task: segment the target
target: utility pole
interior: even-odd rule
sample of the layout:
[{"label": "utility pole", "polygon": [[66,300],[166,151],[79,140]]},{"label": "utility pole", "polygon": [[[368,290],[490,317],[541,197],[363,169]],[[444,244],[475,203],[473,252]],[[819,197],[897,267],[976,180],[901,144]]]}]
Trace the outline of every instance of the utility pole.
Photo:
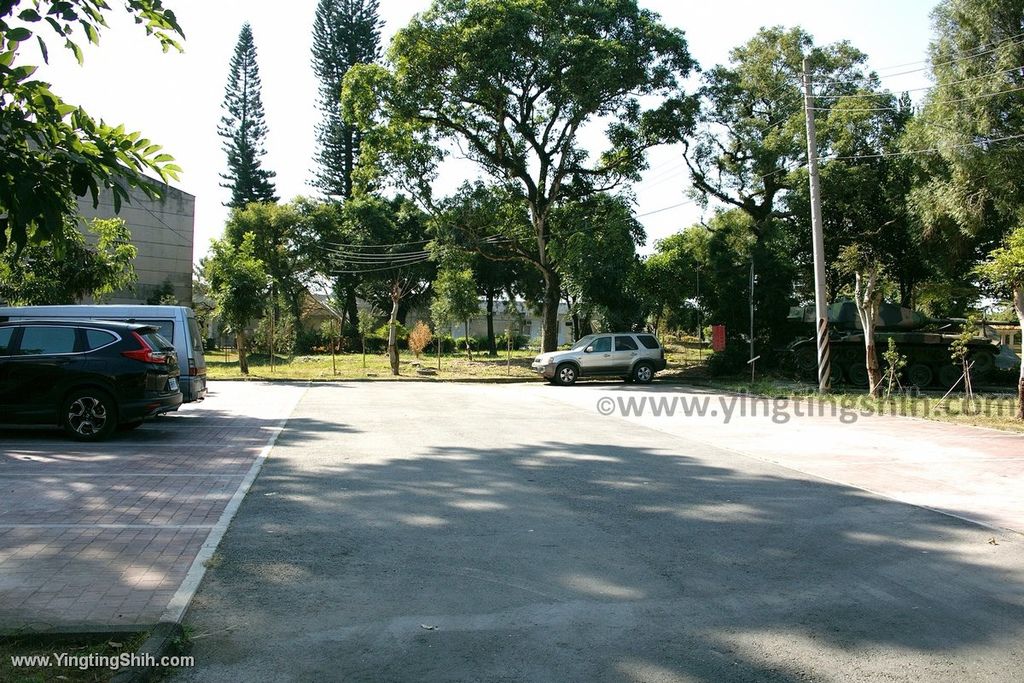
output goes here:
[{"label": "utility pole", "polygon": [[815,106],[810,59],[806,56],[803,61],[803,75],[805,112],[807,135],[807,150],[810,184],[815,292],[816,332],[819,392],[829,392],[831,376],[828,313],[828,306],[826,298],[826,278],[821,205],[821,197],[814,112]]},{"label": "utility pole", "polygon": [[751,385],[755,380],[755,365],[760,356],[755,356],[755,328],[754,324],[755,306],[755,300],[754,296],[755,282],[754,257],[751,252],[750,270],[749,275],[749,320],[750,324],[749,335],[750,358],[748,362],[751,372]]}]

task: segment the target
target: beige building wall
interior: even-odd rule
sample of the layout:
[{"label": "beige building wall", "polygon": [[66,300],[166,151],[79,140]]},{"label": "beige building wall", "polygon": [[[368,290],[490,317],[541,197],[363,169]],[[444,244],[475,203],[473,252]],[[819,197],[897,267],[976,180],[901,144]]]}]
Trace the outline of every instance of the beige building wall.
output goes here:
[{"label": "beige building wall", "polygon": [[195,197],[174,187],[164,186],[163,198],[152,200],[135,187],[130,190],[131,202],[122,203],[120,214],[114,212],[112,193],[101,192],[98,206],[94,208],[90,196],[79,199],[79,209],[86,224],[94,218],[123,218],[131,232],[132,242],[139,251],[134,266],[139,279],[132,289],[117,293],[105,299],[105,303],[122,304],[142,304],[166,281],[170,281],[174,288],[175,295],[181,305],[192,306],[192,273],[194,234]]}]

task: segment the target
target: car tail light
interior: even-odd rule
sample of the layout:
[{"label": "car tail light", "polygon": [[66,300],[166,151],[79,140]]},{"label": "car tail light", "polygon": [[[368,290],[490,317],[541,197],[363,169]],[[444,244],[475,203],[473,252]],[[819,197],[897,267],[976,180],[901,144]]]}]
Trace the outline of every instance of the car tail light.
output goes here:
[{"label": "car tail light", "polygon": [[194,377],[198,375],[198,369],[195,363],[195,359],[190,358],[188,361],[188,373],[190,377]]},{"label": "car tail light", "polygon": [[167,354],[161,351],[157,351],[150,346],[143,337],[132,331],[132,335],[142,348],[134,350],[123,351],[122,355],[128,358],[142,362],[160,364],[165,364],[167,361]]}]

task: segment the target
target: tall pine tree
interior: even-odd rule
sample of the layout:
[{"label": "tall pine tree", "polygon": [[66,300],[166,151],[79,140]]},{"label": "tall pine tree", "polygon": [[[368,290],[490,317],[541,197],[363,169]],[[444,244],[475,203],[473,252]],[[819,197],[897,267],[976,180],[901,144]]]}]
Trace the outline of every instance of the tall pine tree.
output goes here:
[{"label": "tall pine tree", "polygon": [[380,58],[380,30],[382,23],[378,16],[379,0],[320,0],[316,11],[313,28],[312,66],[320,82],[318,105],[323,118],[316,128],[317,138],[316,166],[313,185],[329,198],[349,198],[352,192],[352,173],[359,149],[359,133],[351,126],[344,123],[341,117],[339,102],[343,79],[349,68],[356,64],[372,62]]},{"label": "tall pine tree", "polygon": [[254,202],[274,202],[278,200],[272,179],[276,174],[261,167],[261,158],[265,155],[264,142],[267,130],[261,96],[261,87],[256,50],[250,24],[244,23],[230,65],[229,77],[222,106],[225,112],[217,132],[224,138],[223,148],[227,156],[228,172],[221,177],[226,181],[222,186],[231,190],[231,198],[227,206],[238,208]]}]

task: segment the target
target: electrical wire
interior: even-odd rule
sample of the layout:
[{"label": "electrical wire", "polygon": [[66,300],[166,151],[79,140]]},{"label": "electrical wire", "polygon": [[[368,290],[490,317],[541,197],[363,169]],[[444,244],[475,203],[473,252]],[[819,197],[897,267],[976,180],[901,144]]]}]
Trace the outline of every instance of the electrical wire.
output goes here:
[{"label": "electrical wire", "polygon": [[[1000,71],[932,86],[908,89],[901,89],[901,92],[918,92],[938,89],[944,87],[961,84],[1022,71],[1024,69],[1024,65]],[[857,98],[874,98],[885,95],[885,93],[855,93],[857,94],[837,95],[812,95],[813,98],[831,100]]]},{"label": "electrical wire", "polygon": [[635,216],[636,219],[642,218],[660,213],[676,208],[695,203],[697,200],[688,200],[683,202],[651,211],[641,214]]},{"label": "electrical wire", "polygon": [[[938,66],[945,66],[970,59],[974,59],[989,54],[1005,47],[1012,47],[1024,43],[1024,33],[1020,33],[995,43],[988,43],[992,47],[981,52],[963,55],[957,58],[947,60],[930,65],[928,59],[880,68],[874,71],[885,71],[923,64],[921,68],[890,74],[875,74],[880,79],[884,79],[921,72],[928,71]],[[847,79],[833,79],[823,78],[818,82],[836,85],[862,82],[865,78]]]},{"label": "electrical wire", "polygon": [[925,149],[862,155],[835,156],[821,157],[818,161],[839,161],[881,158],[912,155],[919,154],[928,154],[939,153],[947,149],[960,149],[972,147],[982,147],[989,144],[1019,139],[1024,139],[1024,134],[1018,134],[967,143],[953,146],[949,148],[933,148]]},{"label": "electrical wire", "polygon": [[[1017,92],[1024,91],[1024,86],[1012,88],[997,92],[968,97],[943,100],[937,100],[933,104],[949,104],[984,99]],[[824,111],[867,112],[892,111],[900,111],[901,107],[888,106],[888,107],[845,108],[843,107],[812,107],[812,111]]]},{"label": "electrical wire", "polygon": [[388,266],[377,268],[352,270],[342,269],[329,270],[329,274],[334,275],[355,274],[359,274],[383,272],[393,270],[397,270],[430,261],[430,258],[424,258],[417,261],[392,266]]}]

